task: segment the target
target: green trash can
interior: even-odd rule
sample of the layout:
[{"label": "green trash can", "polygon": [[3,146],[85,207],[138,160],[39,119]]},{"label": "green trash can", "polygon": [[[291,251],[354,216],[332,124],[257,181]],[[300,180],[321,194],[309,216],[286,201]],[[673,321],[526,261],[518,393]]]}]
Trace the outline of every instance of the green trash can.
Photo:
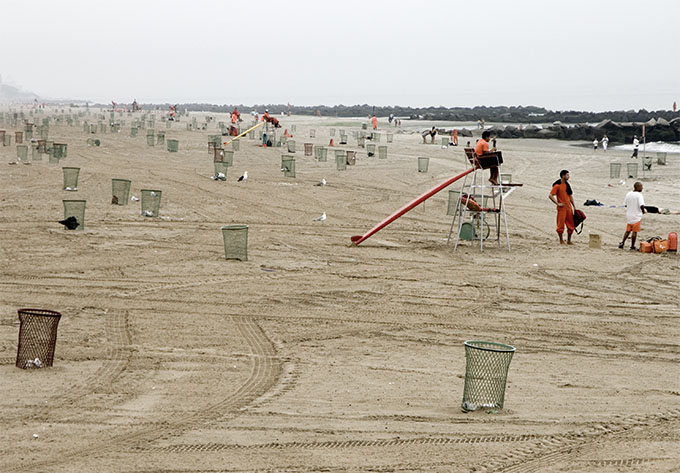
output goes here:
[{"label": "green trash can", "polygon": [[131,185],[131,181],[126,179],[117,179],[113,178],[112,181],[112,205],[128,205]]},{"label": "green trash can", "polygon": [[78,181],[79,174],[80,168],[74,167],[62,167],[63,175],[63,190],[70,191],[77,191]]},{"label": "green trash can", "polygon": [[319,151],[319,159],[318,157],[319,162],[327,162],[327,159],[328,149],[324,147],[321,147]]},{"label": "green trash can", "polygon": [[68,219],[70,217],[75,217],[77,221],[78,225],[75,230],[85,230],[85,218],[86,200],[63,200],[64,212],[64,219]]},{"label": "green trash can", "polygon": [[133,137],[139,136],[138,135],[138,128],[136,127],[132,127],[131,130],[130,136]]},{"label": "green trash can", "polygon": [[378,158],[381,159],[387,159],[387,146],[383,145],[382,146],[378,146]]},{"label": "green trash can", "polygon": [[386,135],[386,139],[387,143],[393,143],[393,134],[391,133],[387,133]]},{"label": "green trash can", "polygon": [[18,347],[15,367],[23,369],[33,369],[53,366],[54,354],[57,337],[57,329],[61,314],[54,311],[39,309],[26,309],[18,309],[18,315],[20,322]]},{"label": "green trash can", "polygon": [[222,150],[223,155],[222,160],[228,166],[233,166],[233,162],[234,152],[233,150]]},{"label": "green trash can", "polygon": [[155,190],[141,189],[141,215],[148,217],[158,217],[159,213],[162,192],[159,190]]},{"label": "green trash can", "polygon": [[223,174],[226,181],[227,171],[229,166],[226,162],[220,161],[214,161],[214,175],[217,176],[220,174]]},{"label": "green trash can", "polygon": [[248,241],[248,225],[226,225],[221,227],[223,238],[225,255],[225,259],[237,259],[241,261],[247,261],[248,259],[247,253]]},{"label": "green trash can", "polygon": [[630,178],[637,178],[638,176],[638,163],[627,163],[627,177]]},{"label": "green trash can", "polygon": [[425,173],[428,171],[429,163],[429,158],[427,157],[418,157],[418,172]]},{"label": "green trash can", "polygon": [[504,405],[504,401],[507,375],[510,363],[515,352],[515,347],[499,343],[482,341],[465,341],[466,367],[462,407],[465,412],[474,411],[481,408],[502,409]]},{"label": "green trash can", "polygon": [[448,197],[447,210],[446,215],[453,216],[456,212],[459,200],[460,195],[460,191],[456,190],[448,190]]},{"label": "green trash can", "polygon": [[346,152],[344,151],[340,152],[343,153],[339,155],[336,149],[336,157],[335,155],[336,163],[336,169],[340,171],[342,171],[346,170],[347,166],[347,159]]},{"label": "green trash can", "polygon": [[33,133],[32,129],[30,130],[27,129],[25,132],[25,137],[27,141],[30,141],[33,137]]},{"label": "green trash can", "polygon": [[620,178],[621,164],[622,163],[616,163],[612,162],[611,164],[610,162],[610,178],[612,179],[616,179]]},{"label": "green trash can", "polygon": [[657,164],[662,165],[666,165],[667,152],[658,152],[656,153],[657,157]]},{"label": "green trash can", "polygon": [[441,148],[448,148],[449,137],[442,137],[441,140]]},{"label": "green trash can", "polygon": [[159,144],[165,144],[165,132],[160,131],[156,133],[156,143]]},{"label": "green trash can", "polygon": [[232,151],[239,151],[240,149],[240,139],[238,139],[231,142]]},{"label": "green trash can", "polygon": [[4,136],[4,140],[3,145],[6,146],[11,146],[12,140],[12,136],[9,134],[5,134]]},{"label": "green trash can", "polygon": [[18,161],[24,162],[28,162],[28,147],[27,145],[19,144],[21,145],[17,145],[17,157]]},{"label": "green trash can", "polygon": [[295,143],[296,145],[295,140],[287,140],[286,145],[287,143],[287,149],[289,153],[295,153],[295,147],[296,149]]},{"label": "green trash can", "polygon": [[67,146],[66,144],[54,143],[52,146],[54,156],[59,159],[61,159],[66,158],[67,150]]},{"label": "green trash can", "polygon": [[281,169],[283,172],[285,177],[291,177],[296,178],[295,169],[295,159],[291,156],[287,156],[283,155],[281,161]]},{"label": "green trash can", "polygon": [[39,149],[38,145],[31,145],[31,157],[33,161],[38,161],[42,160],[42,154]]},{"label": "green trash can", "polygon": [[154,131],[152,130],[147,130],[147,136],[146,134],[147,144],[149,146],[154,146],[155,144],[155,138]]},{"label": "green trash can", "polygon": [[366,143],[366,148],[368,157],[371,157],[375,155],[376,151],[376,145],[372,143],[368,143],[367,145]]},{"label": "green trash can", "polygon": [[179,142],[178,140],[174,139],[168,139],[167,142],[167,150],[170,152],[178,152]]}]

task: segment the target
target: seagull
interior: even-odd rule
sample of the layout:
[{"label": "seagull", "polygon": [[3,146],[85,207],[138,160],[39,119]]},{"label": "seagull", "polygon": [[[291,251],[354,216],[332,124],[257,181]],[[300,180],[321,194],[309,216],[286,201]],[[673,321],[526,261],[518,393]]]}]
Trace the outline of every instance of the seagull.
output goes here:
[{"label": "seagull", "polygon": [[327,184],[327,180],[326,182],[325,178],[321,178],[323,179],[318,183],[314,185],[317,186],[325,186]]},{"label": "seagull", "polygon": [[321,222],[325,221],[327,217],[325,212],[323,212],[321,216],[316,218],[315,221],[319,221]]},{"label": "seagull", "polygon": [[244,171],[244,174],[240,177],[238,178],[238,182],[244,182],[248,179],[248,175],[247,171]]}]

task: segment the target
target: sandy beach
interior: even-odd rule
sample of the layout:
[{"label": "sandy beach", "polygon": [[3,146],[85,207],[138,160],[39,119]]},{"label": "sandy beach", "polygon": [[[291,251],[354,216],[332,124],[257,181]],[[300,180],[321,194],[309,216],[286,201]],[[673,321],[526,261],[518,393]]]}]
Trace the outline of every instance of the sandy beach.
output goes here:
[{"label": "sandy beach", "polygon": [[[213,164],[206,141],[226,115],[217,113],[205,132],[185,129],[192,116],[200,123],[207,114],[192,113],[168,129],[158,118],[155,128],[180,141],[178,153],[169,153],[165,145],[146,146],[145,129],[130,137],[130,115],[119,134],[84,134],[82,127],[50,125],[50,139],[68,144],[68,157],[55,166],[46,160],[14,165],[16,146],[0,147],[0,380],[0,472],[190,473],[251,471],[556,472],[680,472],[679,269],[677,254],[644,254],[616,248],[626,227],[623,200],[635,180],[609,178],[609,162],[631,163],[629,150],[599,150],[554,140],[498,140],[506,162],[501,171],[522,184],[505,200],[512,251],[491,242],[483,249],[464,241],[454,253],[446,240],[451,222],[446,189],[356,247],[349,242],[422,193],[467,168],[462,146],[442,149],[440,137],[425,146],[419,134],[433,124],[404,120],[400,129],[380,119],[381,144],[388,144],[388,159],[369,158],[351,134],[367,119],[280,117],[282,130],[296,126],[296,178],[285,178],[279,168],[284,148],[259,148],[257,140],[243,138],[225,182],[212,180]],[[517,347],[508,375],[504,409],[461,412],[465,367],[464,340],[489,340]],[[19,326],[16,310],[25,306],[62,312],[53,368],[25,370],[14,367]],[[562,169],[569,169],[577,206],[588,214],[583,232],[570,248],[557,244],[555,209],[547,194]],[[680,155],[669,153],[666,166],[655,165],[643,181],[646,204],[679,211]],[[132,197],[149,188],[163,191],[159,218],[141,217],[139,201],[111,206],[111,178],[132,179]],[[358,151],[356,165],[338,172],[331,150],[326,163],[304,155],[303,143],[328,146],[331,128],[348,131],[349,144],[336,147]],[[248,261],[224,260],[221,225],[248,224]],[[63,218],[62,199],[87,199],[85,230],[67,231],[57,222]],[[680,231],[680,215],[644,215],[641,239]],[[62,191],[62,165],[81,168],[77,192]],[[601,235],[602,249],[589,248],[589,232]],[[430,157],[428,173],[417,172],[418,156]],[[582,207],[586,199],[600,200],[602,207]],[[87,137],[101,139],[101,147],[86,146]],[[385,133],[394,133],[394,143],[385,143]],[[326,211],[326,222],[313,220]],[[236,182],[246,170],[248,181]]]}]

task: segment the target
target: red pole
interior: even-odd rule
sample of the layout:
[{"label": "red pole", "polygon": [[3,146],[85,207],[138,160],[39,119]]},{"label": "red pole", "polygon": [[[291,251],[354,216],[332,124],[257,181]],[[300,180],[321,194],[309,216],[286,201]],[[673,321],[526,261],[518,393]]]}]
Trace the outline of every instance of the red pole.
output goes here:
[{"label": "red pole", "polygon": [[351,236],[351,240],[355,245],[359,245],[362,242],[388,225],[418,205],[431,197],[435,194],[447,187],[459,179],[465,176],[474,170],[474,168],[470,168],[462,173],[449,179],[410,202],[400,209],[375,226],[364,235]]}]

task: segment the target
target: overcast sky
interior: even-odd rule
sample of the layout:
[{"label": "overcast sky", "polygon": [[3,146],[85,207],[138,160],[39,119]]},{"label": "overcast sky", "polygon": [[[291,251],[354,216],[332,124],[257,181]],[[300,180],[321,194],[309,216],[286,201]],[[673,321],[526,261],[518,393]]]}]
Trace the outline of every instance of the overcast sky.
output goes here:
[{"label": "overcast sky", "polygon": [[670,109],[674,100],[680,102],[680,0],[540,0],[436,1],[376,0],[363,1],[261,0],[224,1],[212,0],[88,0],[2,0],[0,15],[1,72],[3,80],[47,98],[75,98],[103,102],[198,102],[221,103],[359,104],[421,106],[535,105],[557,110],[575,109],[584,110]]}]

